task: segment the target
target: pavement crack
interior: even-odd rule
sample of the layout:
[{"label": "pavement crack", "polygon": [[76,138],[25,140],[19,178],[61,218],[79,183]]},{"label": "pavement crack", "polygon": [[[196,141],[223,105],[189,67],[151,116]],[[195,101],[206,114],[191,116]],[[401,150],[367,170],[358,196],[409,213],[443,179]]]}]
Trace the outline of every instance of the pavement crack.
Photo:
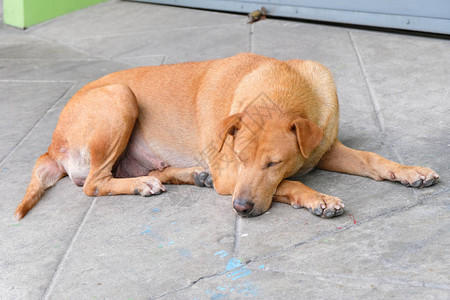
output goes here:
[{"label": "pavement crack", "polygon": [[354,280],[359,282],[362,284],[373,284],[371,283],[380,284],[391,284],[408,286],[413,287],[421,287],[434,289],[449,290],[450,288],[449,284],[422,281],[412,280],[406,280],[402,278],[394,277],[377,277],[355,276],[342,274],[324,273],[316,273],[297,271],[289,271],[273,269],[269,269],[264,271],[278,274],[297,275],[301,275],[306,277],[310,277],[316,280],[322,281],[339,280],[343,279],[348,280]]},{"label": "pavement crack", "polygon": [[207,279],[223,275],[227,273],[229,271],[223,271],[210,275],[202,276],[200,277],[196,280],[192,282],[190,286],[193,286],[199,282],[205,279]]},{"label": "pavement crack", "polygon": [[156,297],[157,298],[149,298],[151,299],[158,300],[156,299],[161,299],[167,296],[172,295],[179,292],[190,288],[197,284],[199,282],[203,280],[219,276],[223,275],[229,272],[230,271],[223,271],[209,275],[202,276],[197,279],[193,281],[188,285],[172,291],[168,292]]},{"label": "pavement crack", "polygon": [[[233,271],[231,270],[226,270],[209,275],[202,276],[185,286],[175,290],[168,292],[156,297],[150,299],[160,299],[165,297],[179,292],[190,288],[194,286],[198,283],[206,279],[207,279],[223,275]],[[242,231],[242,218],[236,215],[235,224],[235,231],[233,251],[233,257],[239,257],[240,247],[240,243]],[[241,262],[240,268],[246,266],[253,261],[249,260],[245,262]]]},{"label": "pavement crack", "polygon": [[421,201],[421,205],[425,200],[431,199],[429,198],[433,198],[442,194],[444,194],[448,192],[450,192],[450,188],[445,188],[447,189],[443,189],[436,192],[422,197],[420,201]]},{"label": "pavement crack", "polygon": [[256,262],[260,262],[272,258],[276,257],[294,250],[304,245],[310,244],[318,240],[331,237],[344,232],[365,224],[384,216],[391,216],[396,213],[406,211],[412,208],[422,205],[424,198],[417,200],[412,204],[383,211],[377,215],[372,217],[367,218],[362,220],[358,220],[358,224],[352,224],[342,227],[339,231],[332,230],[328,230],[318,234],[303,241],[294,244],[285,248],[263,255],[250,258],[247,262],[243,263],[245,266],[251,263]]}]

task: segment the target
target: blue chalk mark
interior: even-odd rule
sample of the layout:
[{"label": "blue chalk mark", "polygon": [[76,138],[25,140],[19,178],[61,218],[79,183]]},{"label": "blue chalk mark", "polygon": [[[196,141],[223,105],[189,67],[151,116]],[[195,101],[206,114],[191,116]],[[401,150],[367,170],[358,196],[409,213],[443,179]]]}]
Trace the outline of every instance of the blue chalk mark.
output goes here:
[{"label": "blue chalk mark", "polygon": [[226,267],[226,271],[229,271],[242,266],[242,264],[240,260],[233,258],[231,258],[228,262]]},{"label": "blue chalk mark", "polygon": [[9,168],[6,168],[2,169],[2,172],[6,172],[8,169]]},{"label": "blue chalk mark", "polygon": [[177,251],[179,252],[179,253],[182,257],[191,258],[192,258],[192,255],[190,251],[186,249],[181,249]]},{"label": "blue chalk mark", "polygon": [[146,229],[140,233],[144,234],[152,232],[151,231],[151,227],[149,226],[145,226]]},{"label": "blue chalk mark", "polygon": [[234,280],[250,275],[252,273],[250,270],[246,268],[240,260],[233,258],[231,258],[228,262],[226,267],[226,271],[232,271],[231,273],[227,275],[227,277],[231,277],[233,281]]},{"label": "blue chalk mark", "polygon": [[155,208],[151,210],[154,212],[158,212],[162,211],[158,208]]},{"label": "blue chalk mark", "polygon": [[212,295],[211,298],[213,300],[221,299],[226,297],[226,295],[221,293],[216,293]]},{"label": "blue chalk mark", "polygon": [[236,289],[237,293],[243,294],[247,296],[257,296],[258,294],[258,293],[252,282],[244,282],[246,283],[237,285]]},{"label": "blue chalk mark", "polygon": [[264,264],[262,265],[261,266],[260,264],[259,269],[264,269],[265,268]]},{"label": "blue chalk mark", "polygon": [[229,298],[236,298],[236,295],[239,299],[243,296],[258,296],[258,292],[253,282],[247,281],[240,284],[226,284],[222,286],[217,286],[214,290],[209,289],[205,291],[210,297],[210,299],[220,299],[224,297]]},{"label": "blue chalk mark", "polygon": [[175,244],[173,243],[175,242],[171,241],[167,244],[170,245]]},{"label": "blue chalk mark", "polygon": [[172,225],[176,224],[175,220],[174,222],[171,222]]},{"label": "blue chalk mark", "polygon": [[244,267],[245,268],[239,268],[238,270],[234,271],[226,277],[231,277],[233,281],[234,280],[250,275],[252,272]]},{"label": "blue chalk mark", "polygon": [[158,241],[162,242],[166,242],[166,238],[164,238],[160,236],[155,232],[152,231],[152,227],[148,225],[146,225],[145,224],[144,229],[141,233],[142,234],[146,234],[152,238]]},{"label": "blue chalk mark", "polygon": [[207,291],[206,289],[206,293],[212,296],[209,298],[213,300],[224,298],[227,296],[221,293],[218,293],[214,290],[212,290],[212,291],[208,289]]},{"label": "blue chalk mark", "polygon": [[215,253],[214,256],[220,255],[221,258],[222,256],[222,258],[228,255],[229,254],[225,251],[219,251]]},{"label": "blue chalk mark", "polygon": [[[235,284],[219,286],[212,290],[206,290],[206,292],[210,297],[210,299],[220,299],[225,297],[229,299],[231,295],[228,293],[234,293],[235,297],[237,292],[242,295],[251,296],[257,296],[258,293],[252,282],[247,281],[242,284]],[[226,266],[227,277],[234,281],[252,274],[252,271],[248,269],[244,263],[240,260],[236,258],[230,258],[227,263]],[[224,257],[228,255],[227,252],[222,250],[215,253],[214,255],[217,256]],[[264,268],[264,264],[259,266],[260,269]]]}]

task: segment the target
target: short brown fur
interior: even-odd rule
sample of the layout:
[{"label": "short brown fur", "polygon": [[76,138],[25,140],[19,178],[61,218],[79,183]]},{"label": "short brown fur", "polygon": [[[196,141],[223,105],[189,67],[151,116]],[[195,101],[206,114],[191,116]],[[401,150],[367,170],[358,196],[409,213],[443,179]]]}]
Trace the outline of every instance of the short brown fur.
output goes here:
[{"label": "short brown fur", "polygon": [[231,195],[234,209],[242,216],[257,216],[268,210],[273,200],[290,204],[295,207],[305,207],[315,214],[324,217],[332,217],[342,214],[344,205],[340,199],[317,192],[299,182],[284,179],[295,174],[305,173],[316,167],[327,170],[365,176],[378,180],[399,181],[406,185],[417,187],[430,186],[438,181],[439,175],[429,168],[405,166],[388,160],[376,154],[347,148],[337,140],[339,111],[335,85],[331,73],[319,63],[299,60],[281,61],[253,54],[241,54],[225,59],[131,69],[110,74],[87,85],[74,95],[62,112],[47,153],[37,160],[29,187],[16,212],[16,218],[21,219],[37,202],[45,190],[67,175],[90,196],[129,194],[153,195],[165,191],[162,183],[191,184],[210,185],[206,178],[209,173],[218,194]]}]

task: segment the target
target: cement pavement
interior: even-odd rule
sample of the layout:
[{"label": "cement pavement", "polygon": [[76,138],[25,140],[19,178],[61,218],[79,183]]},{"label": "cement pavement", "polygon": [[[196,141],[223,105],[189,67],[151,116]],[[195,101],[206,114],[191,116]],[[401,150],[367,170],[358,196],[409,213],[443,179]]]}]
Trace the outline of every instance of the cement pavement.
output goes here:
[{"label": "cement pavement", "polygon": [[[24,31],[0,25],[0,140],[0,241],[0,299],[314,299],[449,299],[450,223],[450,72],[450,44],[449,40],[282,20],[269,19],[249,25],[246,16],[132,2],[110,1],[51,20]],[[13,220],[13,213],[25,192],[35,160],[46,151],[60,111],[73,94],[86,83],[108,73],[132,67],[226,57],[247,51],[283,59],[315,59],[331,69],[337,83],[341,114],[339,138],[348,146],[376,152],[401,163],[432,167],[442,176],[439,184],[425,189],[406,188],[399,184],[316,170],[298,179],[313,188],[344,200],[347,208],[342,216],[327,220],[316,217],[305,210],[275,203],[269,212],[260,217],[248,219],[239,218],[232,209],[230,197],[219,196],[211,189],[186,186],[168,186],[168,192],[153,197],[125,196],[89,198],[66,177],[47,192],[35,208],[20,223]]]}]

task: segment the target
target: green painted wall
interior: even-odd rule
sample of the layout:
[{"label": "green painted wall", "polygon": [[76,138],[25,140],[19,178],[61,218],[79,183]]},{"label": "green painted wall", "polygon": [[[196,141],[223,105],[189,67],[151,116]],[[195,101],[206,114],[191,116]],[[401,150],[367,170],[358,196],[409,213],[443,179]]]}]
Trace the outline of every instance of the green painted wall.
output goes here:
[{"label": "green painted wall", "polygon": [[26,28],[36,24],[56,17],[82,8],[108,0],[3,0],[3,7],[4,5],[3,13],[4,23],[13,26],[21,28]]}]

